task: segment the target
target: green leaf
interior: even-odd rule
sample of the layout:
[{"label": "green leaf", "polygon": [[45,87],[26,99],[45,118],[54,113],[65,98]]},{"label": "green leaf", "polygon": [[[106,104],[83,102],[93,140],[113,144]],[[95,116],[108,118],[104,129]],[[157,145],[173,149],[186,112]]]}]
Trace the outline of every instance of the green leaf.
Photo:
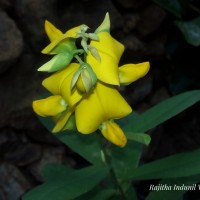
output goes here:
[{"label": "green leaf", "polygon": [[105,178],[108,173],[108,169],[104,167],[90,166],[91,167],[84,168],[80,170],[75,170],[75,171],[68,174],[64,174],[62,173],[63,176],[59,175],[61,177],[58,179],[56,179],[49,182],[43,184],[35,188],[23,196],[22,200],[54,200],[63,200],[65,199],[70,200],[75,198],[87,192],[97,185],[101,180]]},{"label": "green leaf", "polygon": [[[54,134],[56,137],[69,147],[75,152],[82,156],[84,158],[91,163],[95,165],[103,165],[103,163],[101,155],[101,145],[100,145],[98,136],[96,132],[88,136],[77,132],[78,131],[67,130],[62,132]],[[51,132],[54,126],[52,119],[45,117],[38,117],[38,118],[43,125]]]},{"label": "green leaf", "polygon": [[198,174],[200,174],[200,161],[199,157],[200,153],[200,149],[192,152],[178,154],[161,159],[160,160],[145,164],[133,170],[128,170],[124,173],[123,177],[127,179],[142,180],[154,179],[173,178],[183,177],[190,176]]},{"label": "green leaf", "polygon": [[140,158],[142,150],[142,145],[136,142],[131,141],[129,140],[127,144],[124,148],[120,148],[113,145],[114,146],[111,146],[112,164],[114,170],[116,174],[119,179],[123,179],[124,174],[128,173],[127,172],[127,171],[131,171],[135,169],[138,165]]},{"label": "green leaf", "polygon": [[140,143],[145,145],[149,145],[150,141],[151,141],[151,137],[147,134],[141,133],[133,133],[127,132],[126,135],[129,140],[132,140]]},{"label": "green leaf", "polygon": [[170,12],[175,15],[175,16],[180,18],[184,12],[186,7],[188,3],[188,1],[186,0],[153,0],[154,2],[158,4],[162,7],[169,11]]},{"label": "green leaf", "polygon": [[62,69],[68,65],[71,61],[73,57],[73,53],[71,52],[64,52],[56,55],[49,61],[40,67],[38,70],[39,71],[54,72]]},{"label": "green leaf", "polygon": [[178,114],[194,104],[200,100],[200,90],[195,90],[187,92],[175,96],[168,99],[156,105],[140,115],[136,116],[135,116],[133,120],[131,120],[133,115],[130,115],[126,118],[124,118],[124,122],[126,119],[128,123],[126,124],[125,129],[128,133],[128,131],[133,132],[145,132],[148,130],[153,128],[167,120]]},{"label": "green leaf", "polygon": [[165,200],[173,200],[182,199],[183,195],[188,191],[186,190],[174,190],[174,185],[180,186],[184,184],[185,185],[192,186],[200,181],[200,175],[196,175],[191,177],[192,176],[182,178],[172,179],[164,179],[160,181],[157,185],[162,185],[171,186],[171,189],[169,190],[163,190],[157,191],[155,190],[150,192],[146,199],[147,200],[156,200],[160,199]]},{"label": "green leaf", "polygon": [[46,181],[55,181],[57,179],[63,179],[63,177],[67,177],[69,173],[70,174],[75,172],[75,169],[71,168],[71,167],[59,164],[48,164],[46,165],[42,168],[42,173],[45,180]]},{"label": "green leaf", "polygon": [[94,133],[89,136],[87,135],[81,134],[75,131],[66,131],[55,135],[59,138],[59,139],[74,151],[80,155],[91,163],[97,165],[103,165],[103,163],[101,157],[101,148],[99,142],[98,144],[98,140],[97,133]]},{"label": "green leaf", "polygon": [[190,44],[195,46],[199,46],[200,44],[200,17],[197,18],[193,20],[184,22],[180,21],[176,21],[175,23],[178,27],[182,33],[186,41]]},{"label": "green leaf", "polygon": [[116,193],[116,191],[111,189],[109,189],[101,191],[93,197],[93,199],[98,200],[107,200],[108,199]]},{"label": "green leaf", "polygon": [[[116,121],[121,126],[125,133],[128,133],[127,137],[131,133],[145,132],[150,129],[160,124],[179,113],[190,106],[199,101],[200,97],[200,90],[186,92],[170,98],[162,102],[151,108],[145,112],[143,114],[139,115],[133,112],[128,116]],[[143,145],[129,140],[127,145],[122,149],[114,147],[115,146],[111,147],[111,151],[113,158],[112,160],[115,171],[119,177],[123,178],[124,174],[125,174],[129,171],[130,172],[134,170],[138,166],[141,155],[143,148],[142,150]]]}]

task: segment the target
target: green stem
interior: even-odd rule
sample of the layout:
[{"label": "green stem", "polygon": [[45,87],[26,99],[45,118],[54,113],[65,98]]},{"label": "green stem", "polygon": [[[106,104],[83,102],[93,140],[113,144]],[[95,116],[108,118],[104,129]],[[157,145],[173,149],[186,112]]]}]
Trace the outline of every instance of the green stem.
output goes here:
[{"label": "green stem", "polygon": [[74,56],[77,60],[81,65],[83,63],[82,59],[77,55]]},{"label": "green stem", "polygon": [[125,194],[120,183],[112,166],[111,158],[112,160],[112,158],[110,153],[108,144],[104,144],[102,141],[102,138],[100,138],[101,142],[102,151],[104,155],[105,160],[104,160],[106,164],[110,169],[110,175],[114,182],[115,186],[116,186],[117,190],[121,196],[123,200],[126,200],[127,199]]}]

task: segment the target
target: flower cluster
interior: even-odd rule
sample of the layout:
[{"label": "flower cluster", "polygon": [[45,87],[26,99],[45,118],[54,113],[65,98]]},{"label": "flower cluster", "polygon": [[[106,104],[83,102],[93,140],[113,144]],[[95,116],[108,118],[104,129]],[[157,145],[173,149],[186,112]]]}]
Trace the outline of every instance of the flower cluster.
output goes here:
[{"label": "flower cluster", "polygon": [[[83,25],[70,29],[64,34],[48,21],[45,22],[45,30],[50,40],[50,44],[42,50],[42,53],[54,55],[52,59],[39,68],[38,71],[56,72],[43,80],[42,84],[52,95],[44,99],[33,101],[33,108],[36,113],[43,117],[52,117],[55,123],[53,130],[54,133],[69,129],[76,129],[83,134],[89,134],[95,132],[98,128],[105,138],[117,146],[124,147],[127,141],[126,137],[122,130],[114,121],[114,119],[119,119],[131,113],[132,109],[118,91],[117,87],[121,85],[127,85],[146,75],[149,69],[149,63],[147,62],[136,64],[126,64],[122,66],[118,66],[120,58],[124,50],[124,46],[110,35],[110,22],[108,12],[104,20],[100,26],[96,29],[94,33],[87,33],[89,26]],[[81,48],[76,48],[79,41]]]}]

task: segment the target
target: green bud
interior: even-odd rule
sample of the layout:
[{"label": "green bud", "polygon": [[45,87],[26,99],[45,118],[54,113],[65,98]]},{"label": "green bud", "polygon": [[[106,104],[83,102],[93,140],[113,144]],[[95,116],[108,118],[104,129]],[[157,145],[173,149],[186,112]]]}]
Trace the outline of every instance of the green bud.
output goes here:
[{"label": "green bud", "polygon": [[68,38],[62,41],[52,49],[49,53],[50,54],[59,54],[64,52],[75,51],[77,49],[75,43],[75,39],[73,38]]},{"label": "green bud", "polygon": [[84,38],[82,38],[81,42],[81,46],[82,46],[86,53],[88,53],[88,47],[87,40]]},{"label": "green bud", "polygon": [[72,78],[70,89],[73,90],[73,89],[76,84],[81,73],[81,69],[82,70],[80,67],[74,74]]},{"label": "green bud", "polygon": [[109,32],[110,34],[110,22],[109,13],[107,12],[104,19],[102,23],[95,31],[96,34],[102,32]]},{"label": "green bud", "polygon": [[77,89],[82,93],[86,93],[90,92],[92,88],[96,85],[97,79],[96,75],[89,64],[85,63],[82,63],[79,68],[75,73],[72,79],[71,86],[71,91],[75,85]]},{"label": "green bud", "polygon": [[99,41],[99,38],[97,34],[93,33],[88,33],[87,36],[89,38],[96,41]]},{"label": "green bud", "polygon": [[89,28],[87,25],[83,24],[82,26],[81,24],[80,31],[85,33]]},{"label": "green bud", "polygon": [[88,48],[94,58],[100,63],[101,62],[101,58],[97,49],[94,47],[90,45],[88,45]]},{"label": "green bud", "polygon": [[81,72],[81,76],[83,84],[87,93],[96,85],[97,79],[96,75],[89,64],[85,63],[84,62],[84,66]]},{"label": "green bud", "polygon": [[54,72],[62,69],[68,65],[71,61],[73,57],[73,53],[71,52],[64,52],[56,55],[49,61],[40,67],[38,70],[39,71]]}]

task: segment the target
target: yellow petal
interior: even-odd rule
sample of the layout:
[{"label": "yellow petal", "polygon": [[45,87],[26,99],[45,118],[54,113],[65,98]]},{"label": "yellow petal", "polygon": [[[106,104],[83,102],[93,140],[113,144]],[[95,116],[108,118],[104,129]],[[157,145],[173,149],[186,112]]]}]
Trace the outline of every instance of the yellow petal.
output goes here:
[{"label": "yellow petal", "polygon": [[71,81],[74,74],[77,69],[78,69],[79,65],[80,64],[74,63],[72,63],[64,69],[55,73],[49,77],[45,79],[42,83],[43,86],[49,91],[55,95],[55,94],[63,96],[63,97],[67,103],[70,107],[77,103],[82,97],[82,96],[77,90],[71,91]]},{"label": "yellow petal", "polygon": [[71,115],[74,110],[72,109],[70,109],[68,110],[59,117],[57,119],[56,124],[53,129],[52,132],[55,133],[60,132],[65,126]]},{"label": "yellow petal", "polygon": [[77,32],[80,28],[80,26],[76,26],[78,27],[75,27],[69,30],[64,34],[61,35],[50,43],[49,45],[45,47],[42,51],[43,54],[47,54],[51,52],[52,49],[62,41],[68,38],[75,38]]},{"label": "yellow petal", "polygon": [[127,85],[135,81],[144,76],[148,73],[150,66],[149,62],[142,62],[144,63],[134,64],[127,64],[120,67],[119,68],[119,75],[120,83],[126,85]]},{"label": "yellow petal", "polygon": [[77,33],[80,29],[81,25],[78,26],[70,29],[71,30],[65,31],[67,32],[63,35],[67,36],[65,37],[76,38]]},{"label": "yellow petal", "polygon": [[96,48],[97,49],[101,59],[100,63],[96,58],[95,59],[89,51],[87,58],[87,63],[89,63],[96,74],[98,79],[106,83],[115,85],[119,85],[118,66],[120,58],[124,50],[124,46],[116,40],[107,32],[100,32],[98,35],[100,40],[99,41],[95,41],[93,40],[90,44],[91,46]]},{"label": "yellow petal", "polygon": [[33,108],[35,112],[39,115],[43,117],[50,116],[55,116],[64,111],[65,110],[66,110],[67,105],[63,98],[61,96],[55,95],[56,96],[51,96],[47,98],[39,100],[33,101]]},{"label": "yellow petal", "polygon": [[107,121],[103,123],[100,130],[101,130],[101,132],[106,139],[112,143],[120,147],[124,147],[126,145],[127,141],[127,139],[123,131],[120,127],[118,127],[120,126],[112,121]]},{"label": "yellow petal", "polygon": [[93,132],[97,130],[100,125],[101,124],[105,121],[109,120],[110,119],[116,119],[121,118],[131,113],[132,109],[120,94],[114,87],[110,87],[109,85],[102,84],[101,82],[97,82],[96,86],[91,94],[88,95],[83,98],[76,107],[75,112],[76,123],[78,131],[84,134],[88,134]]},{"label": "yellow petal", "polygon": [[62,36],[64,34],[51,23],[47,20],[45,20],[45,29],[46,33],[50,40],[51,41],[55,40]]}]

